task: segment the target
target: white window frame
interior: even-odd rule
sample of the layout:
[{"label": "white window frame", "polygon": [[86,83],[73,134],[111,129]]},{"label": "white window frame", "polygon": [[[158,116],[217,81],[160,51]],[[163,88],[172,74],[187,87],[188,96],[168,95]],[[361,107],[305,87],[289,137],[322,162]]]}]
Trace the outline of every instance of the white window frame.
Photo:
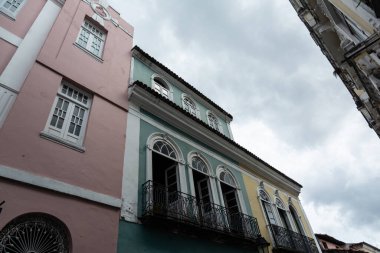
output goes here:
[{"label": "white window frame", "polygon": [[[107,31],[99,24],[87,17],[83,20],[83,21],[79,32],[75,43],[78,47],[91,55],[96,57],[97,58],[102,59],[105,43],[105,42],[107,35]],[[93,45],[97,38],[100,42],[99,47],[99,51],[94,53],[93,49]],[[82,36],[83,32],[87,32],[88,36],[86,42],[82,42]],[[92,30],[88,30],[88,26],[92,26]]]},{"label": "white window frame", "polygon": [[[264,215],[265,221],[267,225],[278,225],[278,217],[276,217],[276,214],[273,209],[271,199],[265,189],[261,187],[259,187],[257,191],[258,193],[258,197],[260,201],[261,208]],[[274,218],[270,219],[268,212],[272,212],[271,213],[273,217]],[[262,196],[261,192],[266,196],[264,197]],[[267,206],[265,204],[266,202]],[[268,206],[268,210],[267,208]]]},{"label": "white window frame", "polygon": [[[209,126],[214,129],[220,132],[221,133],[223,133],[223,129],[221,125],[220,121],[216,115],[212,112],[211,111],[207,111],[207,121]],[[210,116],[215,119],[214,122],[210,121]]]},{"label": "white window frame", "polygon": [[[17,15],[28,0],[0,0],[0,12],[5,14],[13,19],[15,19]],[[10,8],[5,8],[4,6],[6,2],[10,2],[9,1],[21,2],[15,11],[12,11],[8,9]]]},{"label": "white window frame", "polygon": [[[200,113],[197,104],[191,97],[186,94],[182,94],[182,103],[183,109],[190,113],[191,114],[199,119],[200,117]],[[186,100],[190,102],[193,106],[193,108],[192,109],[190,104],[186,102]]]},{"label": "white window frame", "polygon": [[[71,147],[78,148],[82,151],[84,151],[83,146],[83,142],[86,130],[88,119],[88,117],[92,101],[92,96],[68,83],[67,81],[62,81],[56,97],[52,107],[47,121],[44,129],[40,135],[44,137]],[[57,116],[57,112],[62,114],[62,111],[57,106],[59,101],[63,101],[63,103],[68,103],[67,109],[63,118],[62,128],[60,128],[51,124],[54,116]],[[77,123],[82,120],[80,127],[79,133],[77,136],[74,132],[70,134],[70,125],[76,123],[72,121],[73,116]],[[76,91],[77,97],[82,96],[82,102],[79,101],[79,98],[75,100],[75,95],[71,96],[67,95],[70,89],[73,95]],[[83,110],[83,115],[80,119],[80,111]],[[75,115],[76,108],[78,108],[78,115]],[[77,129],[78,124],[75,124],[74,131]],[[66,92],[64,91],[64,87],[66,87]]]},{"label": "white window frame", "polygon": [[[151,81],[152,89],[158,93],[162,96],[170,100],[172,100],[172,92],[171,87],[167,81],[163,78],[160,76],[156,74],[154,74],[153,76],[152,74]],[[158,82],[155,79],[157,78],[158,80],[159,78],[162,83],[162,84]]]}]

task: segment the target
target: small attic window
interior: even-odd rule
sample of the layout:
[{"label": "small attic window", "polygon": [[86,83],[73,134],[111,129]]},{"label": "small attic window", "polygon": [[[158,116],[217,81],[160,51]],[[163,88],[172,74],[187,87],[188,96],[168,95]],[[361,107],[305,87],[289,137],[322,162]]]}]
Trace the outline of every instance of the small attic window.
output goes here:
[{"label": "small attic window", "polygon": [[153,80],[153,89],[157,92],[161,94],[163,96],[168,99],[170,99],[169,94],[169,87],[163,79],[159,77],[154,77]]}]

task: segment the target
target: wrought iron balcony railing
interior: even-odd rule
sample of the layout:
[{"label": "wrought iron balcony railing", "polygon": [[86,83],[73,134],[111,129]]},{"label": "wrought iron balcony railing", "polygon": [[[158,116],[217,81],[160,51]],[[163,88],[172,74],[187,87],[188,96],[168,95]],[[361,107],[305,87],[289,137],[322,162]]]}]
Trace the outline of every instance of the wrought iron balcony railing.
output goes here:
[{"label": "wrought iron balcony railing", "polygon": [[206,203],[198,201],[195,197],[179,191],[170,191],[165,187],[148,180],[142,187],[142,214],[143,218],[151,216],[172,220],[176,222],[184,223],[196,226],[202,229],[210,230],[250,240],[258,240],[262,239],[257,222],[256,218],[242,213],[232,213],[225,207],[209,202]]},{"label": "wrought iron balcony railing", "polygon": [[310,238],[306,236],[295,232],[283,227],[271,224],[271,228],[272,234],[274,238],[275,242],[275,247],[278,248],[296,252],[315,253],[319,253],[314,239]]}]

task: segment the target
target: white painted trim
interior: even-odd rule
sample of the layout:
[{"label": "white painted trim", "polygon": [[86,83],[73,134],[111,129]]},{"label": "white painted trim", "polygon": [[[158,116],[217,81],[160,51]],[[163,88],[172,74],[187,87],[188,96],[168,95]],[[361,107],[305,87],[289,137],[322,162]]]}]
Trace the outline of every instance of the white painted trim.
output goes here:
[{"label": "white painted trim", "polygon": [[[167,127],[155,121],[149,117],[145,115],[141,114],[140,116],[141,120],[146,121],[144,122],[148,123],[164,132],[165,132],[177,139],[184,142],[198,150],[213,157],[221,162],[227,166],[227,167],[232,168],[258,182],[262,181],[264,179],[259,178],[244,170],[243,170],[235,164],[232,163],[228,160],[218,154],[211,151],[198,144],[187,138],[182,135],[181,135]],[[272,189],[276,189],[274,185],[271,184],[266,182],[266,185],[270,186]],[[297,198],[297,196],[291,195],[289,195],[295,198]]]},{"label": "white painted trim", "polygon": [[[129,85],[131,85],[134,81],[134,69],[135,61],[133,57],[131,59],[130,72]],[[128,95],[129,93],[130,88],[128,91]]]},{"label": "white painted trim", "polygon": [[212,104],[199,95],[194,92],[195,91],[186,86],[181,82],[176,79],[176,78],[169,74],[165,71],[155,64],[152,64],[152,62],[140,53],[135,50],[132,50],[132,56],[136,58],[142,63],[149,68],[160,75],[164,77],[183,92],[188,94],[192,94],[192,98],[193,96],[196,101],[203,101],[198,103],[202,104],[205,108],[213,108],[213,110],[218,117],[221,118],[227,117],[230,121],[231,119],[223,112],[218,108],[217,108]]},{"label": "white painted trim", "polygon": [[48,0],[30,28],[9,63],[4,70],[0,78],[0,83],[1,83],[17,91],[20,90],[42,47],[61,9],[60,7],[55,4],[52,0]]},{"label": "white painted trim", "polygon": [[220,173],[224,171],[228,173],[232,176],[236,186],[233,186],[224,182],[223,183],[231,187],[236,189],[240,211],[242,213],[247,214],[247,211],[244,199],[241,191],[241,187],[240,187],[238,182],[235,176],[231,171],[231,170],[227,168],[223,165],[218,165],[216,171],[216,179],[218,183],[217,184],[219,190],[221,203],[222,206],[226,207],[223,196],[222,188],[221,187],[221,182],[223,182],[219,179]]},{"label": "white painted trim", "polygon": [[13,168],[4,165],[0,165],[0,177],[1,177],[32,185],[46,189],[52,190],[58,192],[72,196],[78,197],[95,202],[114,207],[119,208],[121,207],[121,199],[108,195],[96,192],[80,187],[57,180],[50,178],[30,173],[26,171]]},{"label": "white painted trim", "polygon": [[4,123],[11,108],[14,103],[17,96],[17,93],[7,88],[0,85],[0,129]]},{"label": "white painted trim", "polygon": [[215,181],[213,175],[211,166],[208,160],[201,154],[195,151],[192,151],[188,153],[188,172],[190,188],[190,194],[195,197],[196,196],[194,180],[193,175],[193,167],[191,166],[193,157],[199,157],[206,164],[208,171],[207,175],[209,180],[210,185],[211,197],[211,202],[219,205],[219,200],[216,189],[215,185]]},{"label": "white painted trim", "polygon": [[130,104],[128,113],[127,118],[126,139],[124,157],[123,171],[122,186],[122,202],[121,217],[128,221],[134,222],[138,222],[138,190],[140,186],[139,183],[139,162],[140,130],[140,121],[138,108],[137,108]]},{"label": "white painted trim", "polygon": [[7,30],[2,27],[0,27],[0,39],[2,39],[7,42],[17,47],[21,44],[22,40],[23,39],[19,37],[11,32]]},{"label": "white painted trim", "polygon": [[233,134],[231,129],[230,124],[231,123],[227,122],[226,121],[227,127],[229,134],[230,139],[234,140]]},{"label": "white painted trim", "polygon": [[218,180],[214,177],[210,177],[210,183],[213,199],[214,203],[218,205],[222,205],[221,204],[220,198],[218,193],[216,180]]},{"label": "white painted trim", "polygon": [[197,102],[189,95],[185,93],[182,93],[181,96],[181,101],[182,107],[185,111],[186,110],[185,108],[185,104],[184,102],[185,98],[186,98],[192,102],[194,104],[195,108],[195,115],[193,115],[199,119],[201,119],[200,111],[199,108],[200,108]]},{"label": "white painted trim", "polygon": [[[270,196],[264,187],[258,186],[256,190],[257,192],[257,198],[261,208],[261,210],[264,216],[264,220],[266,225],[266,228],[270,237],[271,242],[275,245],[275,241],[273,236],[271,228],[270,229],[271,224],[267,216],[267,214],[264,206],[262,202],[265,201],[263,202],[269,203],[272,210],[271,210],[274,216],[274,217],[276,224],[273,225],[277,225],[278,223],[277,218],[274,213],[273,210],[273,202]],[[261,198],[259,191],[259,190],[263,190],[268,197],[269,198],[269,202]]]},{"label": "white painted trim", "polygon": [[[154,79],[157,78],[161,79],[168,87],[168,96],[169,100],[173,101],[174,100],[173,95],[173,88],[171,84],[163,77],[162,76],[155,73],[151,76],[151,81],[150,85],[151,89],[155,90],[155,83]],[[161,92],[160,94],[163,96]]]},{"label": "white painted trim", "polygon": [[4,4],[6,0],[0,0],[0,13],[2,13],[14,20],[15,20],[17,15],[23,7],[28,0],[23,0],[21,3],[14,12],[11,11],[3,7],[3,3]]},{"label": "white painted trim", "polygon": [[[178,145],[177,144],[170,136],[165,133],[159,132],[157,132],[150,135],[147,140],[146,147],[147,166],[146,167],[146,181],[151,180],[153,180],[153,176],[152,155],[152,149],[153,145],[156,140],[163,140],[170,144],[174,149],[176,153],[177,157],[176,161],[178,165],[179,181],[180,187],[180,191],[184,193],[188,194],[188,190],[186,177],[184,157],[182,152]],[[163,135],[165,135],[165,138],[163,138]]]}]

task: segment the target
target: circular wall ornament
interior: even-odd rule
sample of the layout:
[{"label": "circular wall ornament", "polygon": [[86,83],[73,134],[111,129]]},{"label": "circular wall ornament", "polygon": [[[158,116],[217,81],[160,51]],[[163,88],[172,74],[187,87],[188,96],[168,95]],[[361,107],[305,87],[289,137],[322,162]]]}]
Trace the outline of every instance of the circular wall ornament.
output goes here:
[{"label": "circular wall ornament", "polygon": [[91,7],[95,13],[101,17],[106,20],[110,20],[111,18],[111,16],[105,7],[97,3],[93,3],[92,2]]},{"label": "circular wall ornament", "polygon": [[23,217],[17,218],[6,226],[0,233],[0,253],[12,252],[13,253],[49,253],[53,252],[62,253],[69,253],[70,240],[64,228],[51,217],[43,215],[24,215]]}]

